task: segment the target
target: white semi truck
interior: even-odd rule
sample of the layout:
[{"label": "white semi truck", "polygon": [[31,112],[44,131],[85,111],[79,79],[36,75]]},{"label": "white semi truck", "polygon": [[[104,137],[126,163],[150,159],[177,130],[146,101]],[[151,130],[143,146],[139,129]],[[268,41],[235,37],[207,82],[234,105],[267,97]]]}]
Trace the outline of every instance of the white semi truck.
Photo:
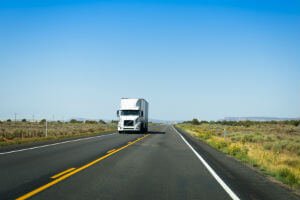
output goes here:
[{"label": "white semi truck", "polygon": [[136,131],[134,132],[147,132],[148,130],[148,103],[145,99],[131,98],[122,98],[121,101],[120,106],[120,110],[116,111],[119,118],[118,127],[118,131],[119,133]]}]

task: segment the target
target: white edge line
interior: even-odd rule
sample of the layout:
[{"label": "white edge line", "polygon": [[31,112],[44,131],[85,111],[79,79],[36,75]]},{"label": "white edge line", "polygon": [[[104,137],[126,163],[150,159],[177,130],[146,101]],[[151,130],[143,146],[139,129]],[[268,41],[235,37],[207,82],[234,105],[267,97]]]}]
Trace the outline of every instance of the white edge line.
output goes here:
[{"label": "white edge line", "polygon": [[222,187],[229,195],[233,200],[240,200],[240,199],[226,184],[217,174],[208,164],[202,157],[187,141],[174,127],[175,126],[172,126],[173,128],[176,132],[182,139],[193,152],[199,159],[211,174]]},{"label": "white edge line", "polygon": [[71,140],[66,141],[62,142],[55,143],[44,145],[28,148],[16,150],[8,151],[9,152],[4,152],[0,153],[0,155],[2,155],[14,153],[25,151],[36,149],[43,148],[47,147],[52,146],[68,143],[77,142],[77,141],[86,140],[90,139],[103,137],[115,134],[117,133],[110,133],[112,134],[108,134],[97,136],[89,137],[77,139]]}]

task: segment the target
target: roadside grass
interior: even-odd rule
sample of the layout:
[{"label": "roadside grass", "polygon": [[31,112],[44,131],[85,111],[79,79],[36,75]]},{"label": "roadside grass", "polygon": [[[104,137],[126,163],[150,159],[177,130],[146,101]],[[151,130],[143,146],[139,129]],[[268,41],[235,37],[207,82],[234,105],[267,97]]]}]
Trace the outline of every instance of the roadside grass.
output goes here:
[{"label": "roadside grass", "polygon": [[64,139],[65,138],[73,138],[85,136],[90,136],[103,134],[112,131],[116,131],[116,124],[112,123],[74,123],[52,122],[48,122],[47,127],[47,138],[46,135],[46,128],[44,123],[34,122],[2,122],[0,125],[0,147],[4,146],[28,143],[43,141]]},{"label": "roadside grass", "polygon": [[[294,189],[299,191],[300,187],[300,128],[291,125],[273,124],[266,124],[252,125],[247,127],[243,126],[233,126],[217,124],[211,124],[207,123],[198,125],[194,125],[187,123],[177,124],[176,126],[184,130],[193,136],[207,143],[211,146],[223,152],[255,167],[259,169],[264,173],[271,176]],[[225,135],[224,134],[224,129],[226,130]]]}]

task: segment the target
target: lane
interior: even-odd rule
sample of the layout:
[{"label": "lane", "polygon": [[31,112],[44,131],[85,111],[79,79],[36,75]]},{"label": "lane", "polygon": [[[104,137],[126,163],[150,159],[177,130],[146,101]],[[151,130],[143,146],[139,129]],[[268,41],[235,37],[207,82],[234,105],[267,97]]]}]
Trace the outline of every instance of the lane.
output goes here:
[{"label": "lane", "polygon": [[150,130],[152,134],[145,139],[104,160],[100,163],[96,164],[48,189],[33,197],[33,199],[226,199],[231,199],[230,197],[193,153],[171,126],[166,126],[162,127],[155,127]]},{"label": "lane", "polygon": [[35,149],[8,154],[4,154],[0,155],[0,197],[4,199],[12,199],[34,189],[39,186],[48,182],[51,176],[70,168],[82,165],[104,154],[113,148],[116,148],[125,144],[129,141],[131,141],[141,136],[140,134],[126,135],[113,134],[105,137],[95,137],[91,139],[82,140],[75,142],[66,143],[59,145],[49,146],[42,148]]},{"label": "lane", "polygon": [[[16,153],[20,152],[33,150],[37,149],[50,147],[53,146],[60,145],[68,143],[72,143],[85,140],[89,140],[99,138],[106,137],[117,133],[109,133],[111,134],[98,135],[100,136],[85,137],[77,139],[70,139],[65,141],[57,142],[51,142],[51,140],[49,144],[38,145],[40,144],[32,144],[34,145],[28,144],[30,145],[26,144],[25,143],[25,147],[19,147],[16,144],[11,150],[10,148],[6,149],[4,148],[6,147],[1,148],[0,155],[3,155]],[[26,147],[26,145],[30,146],[31,147]],[[22,144],[20,144],[20,146],[24,145]]]},{"label": "lane", "polygon": [[220,177],[216,172],[207,162],[194,148],[181,134],[179,131],[178,131],[173,127],[172,127],[173,129],[182,139],[193,152],[198,158],[201,162],[215,179],[222,187],[233,200],[238,200],[240,199],[232,190]]}]

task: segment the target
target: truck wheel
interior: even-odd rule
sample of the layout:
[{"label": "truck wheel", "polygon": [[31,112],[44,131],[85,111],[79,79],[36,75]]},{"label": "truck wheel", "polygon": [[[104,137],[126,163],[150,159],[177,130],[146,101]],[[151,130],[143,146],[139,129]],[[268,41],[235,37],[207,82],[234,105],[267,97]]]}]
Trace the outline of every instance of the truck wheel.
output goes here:
[{"label": "truck wheel", "polygon": [[140,133],[143,133],[144,131],[144,124],[141,124],[140,129]]}]

